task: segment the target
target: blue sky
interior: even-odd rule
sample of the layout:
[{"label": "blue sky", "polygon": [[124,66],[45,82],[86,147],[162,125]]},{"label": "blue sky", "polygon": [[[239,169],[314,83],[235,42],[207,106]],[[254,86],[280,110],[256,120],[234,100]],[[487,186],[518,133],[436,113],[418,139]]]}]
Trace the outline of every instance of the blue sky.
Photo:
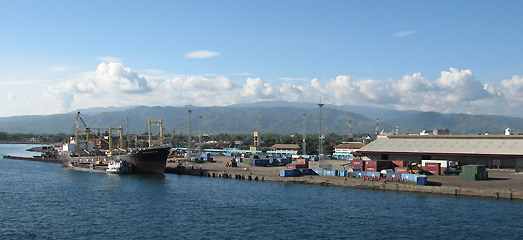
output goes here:
[{"label": "blue sky", "polygon": [[181,106],[188,104],[207,106],[273,100],[317,102],[321,98],[326,104],[371,106],[402,110],[414,110],[522,116],[523,98],[519,96],[523,86],[523,58],[522,3],[518,1],[82,1],[0,1],[0,93],[4,104],[0,116],[59,113],[90,107],[146,105]]}]

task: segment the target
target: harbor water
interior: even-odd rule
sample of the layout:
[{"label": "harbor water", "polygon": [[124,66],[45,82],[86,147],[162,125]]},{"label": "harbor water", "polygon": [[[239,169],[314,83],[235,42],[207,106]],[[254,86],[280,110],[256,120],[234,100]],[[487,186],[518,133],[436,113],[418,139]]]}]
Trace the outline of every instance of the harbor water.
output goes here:
[{"label": "harbor water", "polygon": [[[187,176],[170,174],[150,175],[116,175],[72,170],[58,164],[5,159],[0,159],[0,239],[248,239],[423,239],[523,239],[523,201],[516,201],[408,193],[334,187]],[[0,144],[0,155],[32,156],[36,154],[24,151],[33,145]]]}]

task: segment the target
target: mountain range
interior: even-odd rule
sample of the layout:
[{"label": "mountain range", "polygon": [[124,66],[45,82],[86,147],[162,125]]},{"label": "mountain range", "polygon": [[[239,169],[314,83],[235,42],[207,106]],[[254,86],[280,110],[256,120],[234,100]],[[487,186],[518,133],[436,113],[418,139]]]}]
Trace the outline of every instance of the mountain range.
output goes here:
[{"label": "mountain range", "polygon": [[[201,134],[216,134],[223,133],[236,134],[240,133],[249,134],[253,132],[286,134],[301,133],[306,129],[307,134],[318,135],[320,126],[320,117],[318,104],[313,103],[273,102],[260,102],[247,104],[239,104],[222,107],[199,107],[195,106],[173,107],[152,107],[142,106],[119,108],[121,107],[93,108],[79,110],[82,118],[93,131],[106,131],[108,126],[123,126],[126,133],[142,133],[147,132],[147,122],[149,117],[155,120],[162,119],[165,133],[171,133],[175,128],[175,134],[187,134],[189,130],[188,120],[189,116],[188,109],[192,109],[191,118],[191,129],[193,135],[198,134],[201,129]],[[343,106],[325,105],[322,110],[322,129],[325,134],[332,133],[344,135],[349,134],[349,118],[352,118],[352,130],[353,134],[364,133],[374,133],[376,129],[376,117],[380,122],[379,129],[388,132],[395,132],[398,124],[400,133],[418,133],[423,130],[441,129],[445,128],[450,129],[451,134],[482,134],[486,132],[493,134],[503,134],[505,128],[509,127],[515,132],[523,131],[523,118],[487,115],[447,114],[432,112],[410,111],[400,111],[357,106]],[[0,118],[0,131],[10,133],[29,133],[38,134],[61,133],[72,134],[77,111],[68,113],[48,115],[36,115],[5,117]],[[159,131],[157,127],[153,127],[153,131]]]}]

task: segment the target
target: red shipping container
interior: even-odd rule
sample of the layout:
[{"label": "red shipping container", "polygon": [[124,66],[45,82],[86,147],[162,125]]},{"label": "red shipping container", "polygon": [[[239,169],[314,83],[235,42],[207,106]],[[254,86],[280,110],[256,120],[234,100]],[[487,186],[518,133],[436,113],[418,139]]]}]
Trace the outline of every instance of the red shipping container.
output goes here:
[{"label": "red shipping container", "polygon": [[297,167],[297,165],[295,164],[287,164],[286,167],[286,169],[296,169]]},{"label": "red shipping container", "polygon": [[296,159],[296,165],[308,165],[308,159]]},{"label": "red shipping container", "polygon": [[367,161],[365,165],[365,166],[369,167],[373,167],[376,168],[378,164],[378,162],[376,161]]},{"label": "red shipping container", "polygon": [[366,166],[365,169],[365,171],[374,172],[378,171],[377,170],[376,167],[372,167]]},{"label": "red shipping container", "polygon": [[440,168],[438,167],[432,167],[426,166],[421,168],[424,169],[422,170],[429,172],[433,175],[440,175]]},{"label": "red shipping container", "polygon": [[441,167],[440,170],[440,175],[443,175],[446,169],[445,167]]},{"label": "red shipping container", "polygon": [[395,169],[395,173],[408,173],[408,168],[406,167],[396,167]]},{"label": "red shipping container", "polygon": [[427,167],[436,168],[440,168],[441,164],[439,163],[425,163],[426,168]]},{"label": "red shipping container", "polygon": [[379,161],[367,161],[365,165],[367,167],[371,167],[376,169],[376,171],[381,171],[381,170],[389,168],[390,166],[391,161],[383,160]]},{"label": "red shipping container", "polygon": [[297,169],[304,168],[309,168],[309,165],[307,164],[298,164],[296,165],[295,165]]},{"label": "red shipping container", "polygon": [[397,161],[392,161],[393,164],[397,167],[402,167],[406,166],[407,162],[406,161],[402,161],[396,160]]},{"label": "red shipping container", "polygon": [[354,160],[351,162],[351,166],[354,168],[355,167],[359,168],[363,168],[364,164],[364,161],[362,160]]}]

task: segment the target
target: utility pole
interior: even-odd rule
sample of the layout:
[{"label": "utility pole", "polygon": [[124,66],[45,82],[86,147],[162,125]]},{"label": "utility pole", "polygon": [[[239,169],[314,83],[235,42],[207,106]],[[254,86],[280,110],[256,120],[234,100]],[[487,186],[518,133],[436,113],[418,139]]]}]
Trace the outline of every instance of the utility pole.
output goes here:
[{"label": "utility pole", "polygon": [[201,157],[202,149],[202,141],[201,137],[202,139],[201,132],[201,125],[202,117],[200,114],[199,119],[199,157]]},{"label": "utility pole", "polygon": [[188,136],[187,151],[189,160],[191,160],[192,151],[191,150],[192,141],[191,136],[191,114],[192,110],[190,109],[186,111],[188,111]]},{"label": "utility pole", "polygon": [[307,155],[306,152],[306,133],[307,135],[306,130],[306,113],[303,113],[303,144],[302,151],[303,149],[302,153],[303,155]]},{"label": "utility pole", "polygon": [[322,104],[320,100],[320,103],[318,104],[320,111],[319,128],[319,138],[318,151],[318,155],[321,162],[323,159],[323,134],[322,123],[323,115],[322,110],[325,104]]}]

